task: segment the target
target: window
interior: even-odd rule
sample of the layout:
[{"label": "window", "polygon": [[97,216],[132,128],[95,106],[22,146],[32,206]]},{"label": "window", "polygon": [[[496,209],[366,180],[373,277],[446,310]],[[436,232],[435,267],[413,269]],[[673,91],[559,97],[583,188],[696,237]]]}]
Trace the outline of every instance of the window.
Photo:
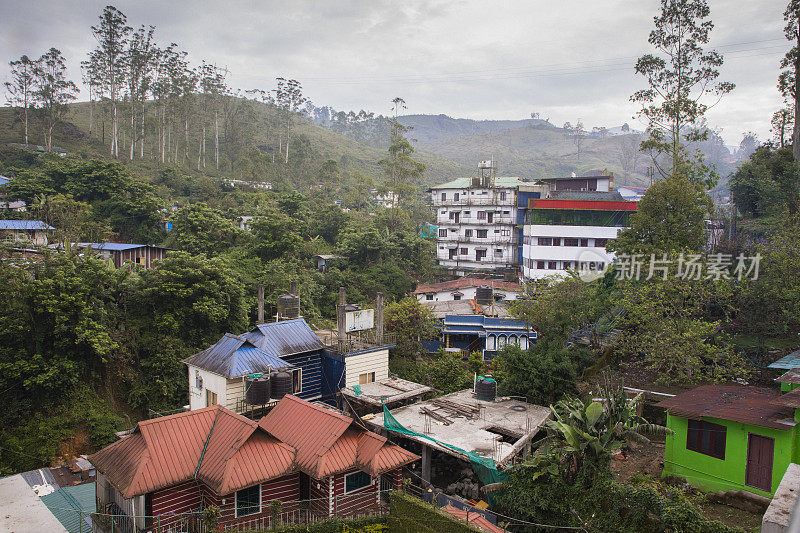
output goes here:
[{"label": "window", "polygon": [[464,247],[463,246],[460,250],[460,254],[463,255],[468,255],[468,249]]},{"label": "window", "polygon": [[495,229],[494,232],[496,234],[500,233],[500,230],[499,229]]},{"label": "window", "polygon": [[206,390],[206,405],[207,407],[218,404],[217,398],[217,394],[216,393],[209,390]]},{"label": "window", "polygon": [[540,246],[551,246],[552,244],[552,238],[544,237],[539,237],[537,243]]},{"label": "window", "polygon": [[447,230],[448,229],[443,228],[439,229],[439,237],[447,237]]},{"label": "window", "polygon": [[561,242],[561,239],[559,238],[553,238],[552,241],[552,245],[555,246],[560,246]]},{"label": "window", "polygon": [[235,500],[236,518],[259,513],[261,509],[260,485],[255,485],[242,490],[235,492]]},{"label": "window", "polygon": [[456,301],[460,301],[462,297],[460,294],[454,294],[453,296],[453,300]]},{"label": "window", "polygon": [[598,247],[604,247],[607,245],[608,239],[595,239],[595,246]]},{"label": "window", "polygon": [[471,218],[471,211],[464,211],[463,216],[465,218]]},{"label": "window", "polygon": [[545,261],[537,261],[537,269],[544,269],[546,268],[545,263]]},{"label": "window", "polygon": [[459,193],[454,193],[454,201],[458,201],[459,199]]},{"label": "window", "polygon": [[446,201],[447,197],[445,192],[444,192],[442,193],[441,194],[441,199],[442,201]]},{"label": "window", "polygon": [[575,238],[564,238],[563,245],[566,247],[577,247],[579,244],[579,239]]},{"label": "window", "polygon": [[510,215],[510,211],[508,210],[504,210],[503,213],[503,215]]},{"label": "window", "polygon": [[583,247],[588,247],[588,239],[584,238],[583,238],[581,239],[580,240],[580,246]]},{"label": "window", "polygon": [[445,210],[444,208],[442,211],[441,209],[441,214],[446,214],[447,212],[446,208]]},{"label": "window", "polygon": [[301,369],[296,369],[292,371],[292,394],[296,394],[302,391]]},{"label": "window", "polygon": [[487,252],[487,250],[483,249],[485,250],[476,250],[476,261],[480,261],[486,258]]},{"label": "window", "polygon": [[477,214],[477,219],[480,220],[486,220],[487,216],[487,213],[484,211],[478,211]]},{"label": "window", "polygon": [[501,191],[503,192],[500,192],[500,200],[505,202],[507,194],[505,191]]},{"label": "window", "polygon": [[434,296],[435,295],[429,294],[426,295],[426,300],[431,301],[433,300]]},{"label": "window", "polygon": [[488,195],[488,191],[484,190],[485,191],[481,191],[481,195]]},{"label": "window", "polygon": [[496,249],[495,251],[495,255],[500,258],[504,257],[503,256],[503,250],[501,249]]},{"label": "window", "polygon": [[203,379],[198,369],[195,372],[195,386],[198,390],[203,388]]},{"label": "window", "polygon": [[556,270],[557,268],[557,262],[555,261],[549,261],[548,264],[548,269],[551,270]]},{"label": "window", "polygon": [[477,230],[477,238],[487,238],[488,234],[488,230]]},{"label": "window", "polygon": [[345,494],[369,486],[371,482],[371,476],[363,471],[359,471],[345,476]]},{"label": "window", "polygon": [[726,426],[695,420],[688,420],[687,449],[724,460],[725,456]]},{"label": "window", "polygon": [[359,375],[359,382],[360,386],[362,384],[371,383],[375,381],[375,372],[370,372],[368,373],[364,373]]},{"label": "window", "polygon": [[473,235],[473,230],[471,229],[466,229],[465,232],[465,237],[467,238],[471,238]]}]

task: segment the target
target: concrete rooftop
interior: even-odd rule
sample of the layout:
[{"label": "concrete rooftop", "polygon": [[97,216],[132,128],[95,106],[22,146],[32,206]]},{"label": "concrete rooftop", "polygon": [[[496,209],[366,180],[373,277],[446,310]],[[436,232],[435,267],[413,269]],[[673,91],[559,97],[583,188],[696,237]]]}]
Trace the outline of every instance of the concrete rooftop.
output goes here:
[{"label": "concrete rooftop", "polygon": [[14,475],[0,479],[0,531],[18,533],[66,533],[67,531],[36,494],[21,475]]},{"label": "concrete rooftop", "polygon": [[428,386],[398,378],[387,378],[382,380],[359,385],[361,392],[357,397],[352,387],[343,388],[341,392],[350,399],[368,404],[372,406],[381,407],[385,403],[387,407],[397,402],[422,396],[437,389]]},{"label": "concrete rooftop", "polygon": [[[550,409],[515,399],[499,397],[494,401],[479,401],[471,390],[464,390],[390,411],[398,422],[410,430],[425,434],[437,440],[470,452],[478,453],[494,459],[496,463],[503,464],[519,453],[551,415]],[[462,459],[467,459],[464,455],[422,437],[400,435]],[[364,422],[379,428],[384,428],[383,412]],[[453,406],[460,406],[462,411],[475,411],[472,415],[456,410]],[[503,434],[514,443],[500,441]],[[434,415],[425,414],[425,410],[431,411]],[[426,432],[426,418],[430,420]],[[437,416],[449,421],[439,420]]]}]

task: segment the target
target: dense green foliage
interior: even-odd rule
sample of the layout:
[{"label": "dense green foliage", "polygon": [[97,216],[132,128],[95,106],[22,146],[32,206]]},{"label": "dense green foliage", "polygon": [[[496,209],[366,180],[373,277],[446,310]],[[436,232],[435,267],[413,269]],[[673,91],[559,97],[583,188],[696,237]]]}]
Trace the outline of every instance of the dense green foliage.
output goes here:
[{"label": "dense green foliage", "polygon": [[390,494],[390,513],[387,519],[390,533],[471,533],[476,531],[464,521],[446,513],[433,506],[403,492],[395,491]]},{"label": "dense green foliage", "polygon": [[441,350],[430,358],[420,359],[409,359],[398,357],[390,360],[390,370],[401,378],[432,387],[446,394],[473,387],[473,376],[463,363],[461,354]]}]

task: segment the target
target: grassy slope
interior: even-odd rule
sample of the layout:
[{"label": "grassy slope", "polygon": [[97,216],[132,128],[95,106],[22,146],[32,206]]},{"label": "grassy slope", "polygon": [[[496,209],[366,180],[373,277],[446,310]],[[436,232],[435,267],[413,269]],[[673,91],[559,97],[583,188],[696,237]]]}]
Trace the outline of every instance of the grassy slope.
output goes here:
[{"label": "grassy slope", "polygon": [[[604,139],[586,138],[583,143],[582,152],[578,154],[573,142],[564,138],[560,130],[525,127],[477,135],[460,136],[434,142],[418,144],[422,150],[439,153],[459,163],[472,166],[480,159],[493,158],[498,161],[501,175],[511,175],[536,178],[551,176],[565,176],[574,171],[578,174],[593,169],[607,169],[614,172],[616,184],[643,185],[650,181],[640,173],[625,175],[618,160],[619,143],[624,142],[622,137],[608,137]],[[637,170],[644,170],[646,160],[641,156]]]},{"label": "grassy slope", "polygon": [[[308,137],[313,148],[324,157],[345,162],[345,168],[362,171],[373,177],[376,183],[383,182],[383,173],[377,162],[386,157],[386,151],[362,144],[350,138],[312,123],[304,119],[296,118],[292,136],[300,134]],[[54,132],[54,144],[70,151],[86,150],[92,156],[103,156],[107,155],[107,147],[97,139],[97,132],[90,139],[88,135],[89,119],[89,104],[85,102],[70,104],[70,111],[65,120],[77,128],[69,128],[62,134]],[[438,154],[420,151],[415,154],[415,158],[427,165],[425,184],[429,185],[442,182],[462,175],[471,175],[473,165],[461,165]],[[13,111],[8,108],[0,108],[0,143],[23,142],[21,123],[13,124]],[[44,143],[40,129],[33,121],[29,128],[29,139],[31,143]],[[260,117],[266,119],[274,111],[263,104],[257,104]],[[256,130],[254,139],[264,139],[264,132]],[[123,119],[121,126],[126,126]],[[149,139],[154,139],[151,132]]]}]

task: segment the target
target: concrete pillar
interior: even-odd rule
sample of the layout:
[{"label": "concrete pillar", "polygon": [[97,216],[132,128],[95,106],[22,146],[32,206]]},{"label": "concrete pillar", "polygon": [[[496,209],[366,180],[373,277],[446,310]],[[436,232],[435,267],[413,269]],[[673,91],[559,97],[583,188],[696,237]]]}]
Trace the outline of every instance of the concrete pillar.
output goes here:
[{"label": "concrete pillar", "polygon": [[376,296],[376,343],[380,345],[383,341],[384,329],[384,295],[382,292],[378,292]]},{"label": "concrete pillar", "polygon": [[433,451],[431,447],[426,445],[422,445],[422,478],[427,484],[431,484],[431,465],[432,453]]},{"label": "concrete pillar", "polygon": [[258,288],[258,305],[257,320],[257,324],[264,324],[264,285],[259,283]]}]

